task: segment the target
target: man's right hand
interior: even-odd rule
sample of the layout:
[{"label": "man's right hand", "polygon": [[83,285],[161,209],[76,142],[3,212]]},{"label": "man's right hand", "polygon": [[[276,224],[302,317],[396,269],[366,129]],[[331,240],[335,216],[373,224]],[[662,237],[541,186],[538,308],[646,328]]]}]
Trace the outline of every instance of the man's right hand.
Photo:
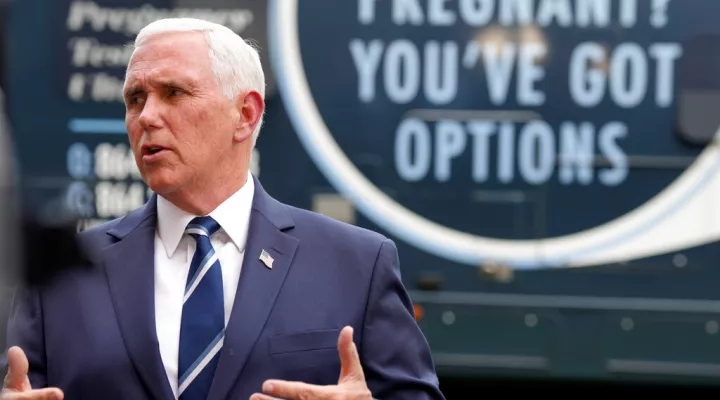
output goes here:
[{"label": "man's right hand", "polygon": [[63,392],[57,388],[46,388],[33,390],[28,377],[29,363],[23,350],[16,346],[10,348],[7,355],[8,359],[8,370],[4,380],[2,391],[0,393],[0,400],[59,400],[63,399]]}]

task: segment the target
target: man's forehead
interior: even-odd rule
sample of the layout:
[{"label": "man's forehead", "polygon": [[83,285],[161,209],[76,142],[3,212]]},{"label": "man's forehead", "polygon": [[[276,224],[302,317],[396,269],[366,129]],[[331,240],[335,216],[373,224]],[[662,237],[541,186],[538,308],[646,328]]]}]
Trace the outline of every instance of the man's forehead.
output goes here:
[{"label": "man's forehead", "polygon": [[150,39],[137,48],[130,59],[126,73],[127,81],[152,79],[154,78],[199,79],[203,74],[208,72],[210,66],[208,49],[202,35],[196,32],[165,33]]},{"label": "man's forehead", "polygon": [[138,66],[161,64],[197,64],[199,65],[209,63],[209,48],[202,34],[195,32],[171,32],[152,37],[135,49],[130,59],[128,67],[132,69]]},{"label": "man's forehead", "polygon": [[207,50],[208,46],[207,42],[203,33],[195,31],[184,31],[172,32],[159,33],[149,37],[140,44],[138,48],[153,48],[153,51],[175,51],[188,49],[192,51]]}]

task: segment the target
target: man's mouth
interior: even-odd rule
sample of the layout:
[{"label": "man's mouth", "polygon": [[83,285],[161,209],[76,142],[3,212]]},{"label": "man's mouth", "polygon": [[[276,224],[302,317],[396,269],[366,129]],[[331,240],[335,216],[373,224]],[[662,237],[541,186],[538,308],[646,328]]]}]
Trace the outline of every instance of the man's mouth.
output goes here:
[{"label": "man's mouth", "polygon": [[161,146],[149,145],[151,146],[143,146],[143,152],[142,150],[143,155],[154,155],[162,151],[167,149]]},{"label": "man's mouth", "polygon": [[148,163],[151,162],[159,161],[162,156],[163,158],[165,154],[169,149],[164,147],[155,145],[149,145],[147,146],[143,146],[142,151],[142,155],[143,161]]}]

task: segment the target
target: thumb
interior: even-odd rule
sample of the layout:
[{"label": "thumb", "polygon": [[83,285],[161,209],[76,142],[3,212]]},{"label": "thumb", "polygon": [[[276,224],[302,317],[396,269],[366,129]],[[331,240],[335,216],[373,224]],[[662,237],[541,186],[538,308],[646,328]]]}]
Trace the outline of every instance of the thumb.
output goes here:
[{"label": "thumb", "polygon": [[26,391],[31,390],[31,386],[28,377],[29,364],[26,356],[23,350],[17,346],[13,346],[8,351],[8,370],[2,387],[5,389],[17,391]]},{"label": "thumb", "polygon": [[356,380],[360,380],[364,382],[365,379],[357,348],[353,340],[353,328],[347,325],[341,332],[338,341],[338,350],[341,363],[341,371],[339,381],[339,383]]}]

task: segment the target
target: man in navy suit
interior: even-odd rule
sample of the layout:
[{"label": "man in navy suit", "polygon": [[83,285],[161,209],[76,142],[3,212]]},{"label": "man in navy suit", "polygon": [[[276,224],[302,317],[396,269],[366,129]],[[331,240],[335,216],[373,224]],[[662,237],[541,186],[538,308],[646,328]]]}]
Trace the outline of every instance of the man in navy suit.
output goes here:
[{"label": "man in navy suit", "polygon": [[46,288],[27,288],[16,295],[8,328],[9,368],[2,392],[6,399],[35,398],[162,400],[281,399],[413,400],[442,399],[428,345],[413,317],[411,303],[397,273],[398,257],[394,243],[381,235],[280,203],[268,195],[249,171],[250,155],[261,126],[264,109],[264,77],[257,52],[227,28],[191,18],[154,21],[139,33],[128,67],[124,89],[127,131],[142,177],[155,193],[145,206],[123,217],[80,233],[78,239],[94,268],[72,271]]}]

